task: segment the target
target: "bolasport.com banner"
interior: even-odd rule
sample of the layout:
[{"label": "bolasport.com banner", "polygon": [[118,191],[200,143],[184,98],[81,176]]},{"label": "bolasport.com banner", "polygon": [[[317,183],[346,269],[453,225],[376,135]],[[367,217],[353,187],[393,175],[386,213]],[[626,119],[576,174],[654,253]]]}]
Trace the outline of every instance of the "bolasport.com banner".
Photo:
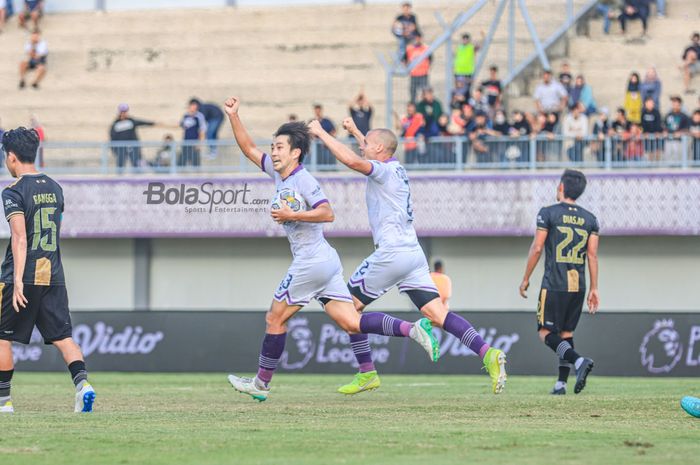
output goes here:
[{"label": "bolasport.com banner", "polygon": [[[264,312],[159,311],[145,312],[77,312],[73,314],[73,334],[84,353],[90,371],[199,372],[225,372],[250,373],[257,369],[258,352],[264,331]],[[602,313],[592,316],[584,313],[575,336],[576,351],[595,359],[595,374],[622,376],[700,376],[700,313]],[[289,321],[286,348],[278,369],[288,373],[353,373],[357,367],[347,336],[322,312],[301,312]],[[458,312],[469,320],[488,343],[507,352],[509,373],[524,375],[554,375],[559,364],[556,355],[539,341],[536,330],[535,314],[527,312]],[[370,335],[369,339],[377,368],[383,373],[481,374],[482,364],[478,357],[451,335],[435,328],[442,355],[437,363],[431,362],[425,352],[410,339]],[[63,362],[55,347],[44,345],[40,334],[36,330],[29,345],[14,344],[14,355],[18,370],[35,371],[65,370]],[[418,313],[396,313],[399,317],[409,320],[418,319]]]}]

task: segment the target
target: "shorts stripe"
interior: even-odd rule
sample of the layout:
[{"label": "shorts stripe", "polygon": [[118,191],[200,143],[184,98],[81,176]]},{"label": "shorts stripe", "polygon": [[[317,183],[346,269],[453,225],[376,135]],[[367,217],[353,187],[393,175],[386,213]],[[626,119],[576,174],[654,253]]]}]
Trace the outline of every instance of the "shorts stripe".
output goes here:
[{"label": "shorts stripe", "polygon": [[280,302],[285,301],[286,301],[288,305],[297,305],[304,306],[308,304],[309,300],[304,301],[302,300],[298,301],[294,301],[289,294],[288,290],[286,290],[281,294],[274,293],[274,299]]},{"label": "shorts stripe", "polygon": [[349,282],[352,287],[359,287],[365,295],[372,298],[376,298],[380,297],[381,294],[377,294],[369,291],[366,289],[365,284],[364,278],[363,278],[358,281],[356,281],[351,278],[350,278]]}]

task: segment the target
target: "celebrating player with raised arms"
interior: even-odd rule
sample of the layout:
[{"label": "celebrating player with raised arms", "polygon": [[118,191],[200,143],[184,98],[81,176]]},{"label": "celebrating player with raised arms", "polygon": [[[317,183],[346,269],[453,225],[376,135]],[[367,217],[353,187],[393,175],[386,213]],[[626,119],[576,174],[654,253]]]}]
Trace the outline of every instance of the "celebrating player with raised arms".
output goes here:
[{"label": "celebrating player with raised arms", "polygon": [[564,396],[571,365],[575,366],[576,380],[574,391],[577,395],[585,386],[587,377],[593,367],[593,360],[580,356],[574,349],[573,335],[581,315],[586,292],[585,265],[588,256],[591,285],[588,296],[589,313],[594,314],[599,307],[598,284],[598,265],[597,252],[599,240],[598,232],[599,228],[596,217],[575,203],[586,188],[586,178],[582,172],[566,169],[557,188],[557,204],[542,208],[537,217],[537,230],[528,257],[525,273],[519,290],[522,297],[527,298],[529,279],[537,264],[543,249],[545,253],[545,269],[541,288],[537,314],[539,338],[559,356],[559,377],[551,394]]},{"label": "celebrating player with raised arms", "polygon": [[344,330],[351,334],[368,333],[413,338],[431,355],[437,348],[437,342],[432,335],[430,322],[425,319],[409,323],[381,313],[358,314],[352,304],[352,298],[344,282],[341,263],[337,253],[323,237],[323,223],[334,221],[333,210],[316,179],[303,167],[302,161],[310,146],[310,135],[305,123],[293,122],[282,125],[275,134],[270,155],[258,149],[239,118],[239,98],[226,99],[225,108],[237,142],[245,156],[274,180],[278,192],[286,189],[301,196],[310,209],[303,211],[294,211],[286,205],[271,212],[272,218],[284,226],[292,251],[293,261],[274,295],[273,301],[266,317],[266,330],[259,359],[259,369],[255,378],[245,378],[229,375],[228,380],[237,391],[247,394],[260,401],[267,400],[271,378],[284,351],[287,321],[314,298],[320,302],[329,316]]},{"label": "celebrating player with raised arms", "polygon": [[[394,156],[397,146],[397,137],[389,129],[376,129],[363,136],[351,119],[347,118],[342,124],[359,141],[364,157],[359,156],[329,134],[316,122],[309,123],[310,131],[322,140],[340,162],[367,177],[366,198],[370,225],[376,250],[355,271],[348,284],[356,308],[359,312],[394,286],[398,286],[399,291],[407,294],[414,304],[433,324],[442,328],[481,357],[491,378],[493,392],[497,394],[503,390],[506,380],[505,355],[502,351],[489,346],[468,321],[445,307],[431,278],[426,258],[419,244],[413,224],[413,214],[408,176],[404,168]],[[353,394],[379,385],[379,378],[373,365],[366,335],[350,335],[353,350],[360,366],[360,371],[351,383],[338,389],[342,393]],[[432,359],[436,361],[440,354],[436,350]]]},{"label": "celebrating player with raised arms", "polygon": [[76,388],[75,412],[91,412],[95,398],[95,391],[87,380],[87,372],[81,350],[72,338],[72,327],[59,244],[64,201],[62,188],[53,179],[36,171],[34,164],[39,145],[39,136],[35,130],[21,127],[4,133],[2,137],[2,146],[8,171],[18,180],[1,191],[5,214],[10,226],[11,238],[2,267],[0,286],[0,412],[14,412],[10,396],[10,386],[14,368],[11,341],[29,344],[34,325],[38,328],[46,344],[53,344],[61,353],[67,365]]}]

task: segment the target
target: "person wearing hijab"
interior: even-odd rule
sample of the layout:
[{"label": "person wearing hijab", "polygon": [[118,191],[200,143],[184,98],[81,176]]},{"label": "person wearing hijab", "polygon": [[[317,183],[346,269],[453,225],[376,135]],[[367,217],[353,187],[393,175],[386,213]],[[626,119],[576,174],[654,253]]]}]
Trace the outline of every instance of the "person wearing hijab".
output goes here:
[{"label": "person wearing hijab", "polygon": [[640,77],[637,72],[633,72],[629,78],[623,106],[629,122],[639,124],[641,123],[642,102],[642,98],[640,90]]}]

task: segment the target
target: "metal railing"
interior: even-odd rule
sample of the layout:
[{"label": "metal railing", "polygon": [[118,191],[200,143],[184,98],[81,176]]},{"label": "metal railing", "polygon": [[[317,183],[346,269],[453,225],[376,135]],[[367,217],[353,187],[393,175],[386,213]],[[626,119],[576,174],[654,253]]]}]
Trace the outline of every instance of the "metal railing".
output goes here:
[{"label": "metal railing", "polygon": [[[529,169],[534,170],[568,167],[611,169],[638,168],[700,168],[700,138],[684,135],[678,137],[646,135],[636,137],[622,136],[571,138],[558,135],[538,135],[519,137],[483,135],[464,137],[405,138],[399,141],[397,156],[409,170],[449,170],[456,171],[490,169],[497,170]],[[249,162],[233,140],[203,141],[177,141],[167,144],[160,142],[89,142],[73,143],[47,142],[40,149],[37,159],[37,166],[48,173],[62,174],[109,175],[148,173],[172,174],[185,173],[235,173],[258,172],[258,168]],[[339,171],[344,169],[323,144],[315,140],[303,163],[310,171]],[[344,140],[350,145],[359,153],[359,149],[354,140]],[[259,147],[270,147],[270,141],[259,141]]]}]

